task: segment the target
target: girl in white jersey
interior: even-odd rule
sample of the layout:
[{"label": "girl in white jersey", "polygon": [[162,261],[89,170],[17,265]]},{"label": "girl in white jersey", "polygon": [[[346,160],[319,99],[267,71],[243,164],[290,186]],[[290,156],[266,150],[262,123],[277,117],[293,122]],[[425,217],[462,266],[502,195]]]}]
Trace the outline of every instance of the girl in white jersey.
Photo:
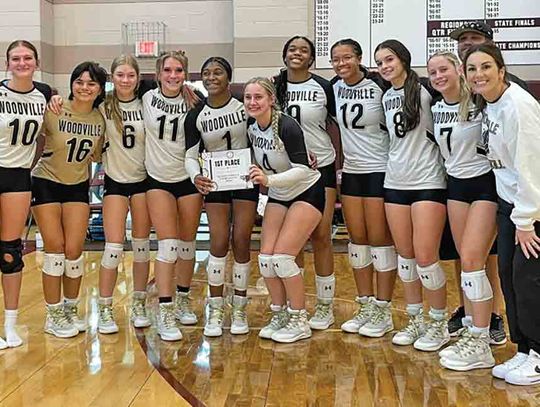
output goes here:
[{"label": "girl in white jersey", "polygon": [[19,40],[11,43],[6,50],[6,68],[13,76],[0,82],[0,270],[2,274],[2,285],[4,296],[4,330],[6,339],[0,338],[0,349],[19,346],[23,343],[15,328],[18,311],[19,296],[22,279],[23,259],[21,238],[30,205],[31,192],[30,169],[36,150],[36,139],[40,130],[47,102],[51,95],[51,90],[46,84],[33,82],[33,76],[39,65],[37,49],[29,41]]},{"label": "girl in white jersey", "polygon": [[229,191],[212,191],[212,180],[202,175],[199,163],[199,150],[208,152],[240,149],[248,147],[247,129],[247,119],[243,103],[232,97],[229,86],[232,75],[232,67],[223,57],[211,57],[204,62],[201,69],[201,75],[204,87],[208,92],[208,98],[188,113],[185,123],[186,145],[186,168],[197,189],[205,196],[205,205],[210,232],[210,254],[207,266],[207,271],[210,294],[208,301],[209,311],[204,330],[205,336],[221,336],[223,327],[225,270],[232,225],[232,246],[234,257],[232,272],[235,293],[232,300],[231,327],[231,334],[245,334],[249,332],[249,328],[245,309],[247,302],[246,294],[250,267],[250,249],[251,233],[255,219],[258,196],[258,188]]},{"label": "girl in white jersey", "polygon": [[517,344],[517,353],[513,358],[493,368],[493,375],[511,384],[520,385],[540,384],[540,283],[538,277],[540,266],[540,159],[540,105],[532,96],[516,84],[509,82],[506,77],[506,68],[500,50],[492,44],[483,44],[470,48],[464,60],[466,75],[473,92],[479,95],[477,107],[483,110],[483,140],[487,145],[487,154],[496,178],[496,187],[499,200],[499,208],[497,216],[498,236],[499,273],[504,295],[511,340]]},{"label": "girl in white jersey", "polygon": [[459,279],[464,293],[465,319],[466,331],[457,343],[441,351],[441,365],[454,370],[468,370],[494,366],[494,360],[489,344],[489,330],[493,296],[493,290],[486,274],[486,261],[495,238],[497,201],[494,178],[481,137],[481,126],[482,116],[472,104],[470,90],[463,75],[459,73],[460,63],[457,57],[448,51],[434,54],[428,61],[428,74],[433,88],[441,93],[442,99],[436,102],[432,107],[434,123],[434,134],[445,162],[448,179],[447,184],[447,209],[453,236],[461,259],[462,271]]},{"label": "girl in white jersey", "polygon": [[[389,156],[384,186],[385,209],[390,229],[398,254],[398,274],[403,282],[409,320],[405,328],[393,336],[393,343],[399,345],[413,345],[416,349],[434,352],[449,341],[446,317],[446,276],[439,263],[439,248],[446,217],[445,175],[442,160],[433,135],[433,124],[430,108],[433,96],[411,68],[411,55],[407,48],[397,40],[387,40],[376,46],[375,57],[380,75],[393,85],[384,95],[382,100],[390,139]],[[422,300],[422,285],[425,289],[430,309],[430,324],[424,324]]]},{"label": "girl in white jersey", "polygon": [[[315,59],[315,48],[311,40],[302,36],[296,36],[289,39],[283,47],[282,58],[286,66],[274,79],[278,101],[284,111],[297,120],[303,130],[308,151],[316,157],[318,171],[321,173],[325,187],[326,205],[322,220],[311,237],[313,248],[316,277],[317,302],[314,314],[309,322],[313,329],[324,330],[334,323],[333,302],[335,291],[335,282],[331,233],[336,194],[335,151],[330,136],[326,131],[327,121],[336,113],[334,96],[332,86],[329,81],[308,71]],[[299,263],[303,265],[303,250],[299,257]]]},{"label": "girl in white jersey", "polygon": [[273,316],[269,324],[260,330],[259,336],[279,342],[291,343],[312,336],[305,308],[304,284],[300,269],[294,260],[321,219],[325,206],[324,185],[319,172],[310,168],[307,150],[302,130],[296,121],[288,115],[280,113],[276,100],[275,88],[267,78],[253,78],[246,84],[244,102],[247,112],[251,117],[248,121],[248,133],[256,162],[260,167],[253,165],[250,170],[250,176],[253,182],[268,187],[269,200],[266,206],[263,222],[259,260],[259,268],[271,295]]},{"label": "girl in white jersey", "polygon": [[[340,130],[343,149],[344,161],[342,173],[341,193],[342,208],[350,239],[348,247],[350,264],[353,270],[357,291],[358,310],[351,319],[342,324],[341,329],[346,332],[357,333],[371,337],[379,337],[392,330],[393,326],[390,303],[396,275],[397,257],[387,223],[384,206],[384,180],[388,156],[389,141],[384,120],[384,113],[381,100],[383,94],[389,87],[389,83],[383,80],[380,75],[369,72],[361,65],[362,51],[360,44],[353,39],[344,39],[335,43],[331,49],[331,62],[335,71],[338,76],[332,81],[336,98],[337,118]],[[373,286],[373,269],[377,270],[377,291]]]},{"label": "girl in white jersey", "polygon": [[[175,341],[181,339],[182,335],[175,322],[175,316],[183,324],[195,324],[197,319],[190,306],[189,290],[193,273],[195,254],[195,238],[202,206],[202,197],[191,181],[185,167],[186,142],[184,131],[184,121],[189,109],[193,108],[201,98],[183,82],[187,79],[188,61],[183,52],[169,51],[159,57],[156,62],[156,74],[159,87],[146,92],[142,98],[144,123],[146,131],[146,154],[145,163],[148,176],[147,202],[151,220],[155,228],[158,239],[158,250],[155,266],[156,283],[158,288],[159,304],[158,333],[163,340]],[[173,301],[175,273],[175,264],[177,290],[175,299],[176,309]]]}]

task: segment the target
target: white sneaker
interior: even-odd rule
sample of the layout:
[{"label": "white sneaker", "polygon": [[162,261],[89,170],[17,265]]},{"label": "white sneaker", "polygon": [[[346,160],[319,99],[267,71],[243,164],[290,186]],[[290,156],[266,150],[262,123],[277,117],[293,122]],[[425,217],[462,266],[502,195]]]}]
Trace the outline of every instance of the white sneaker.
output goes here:
[{"label": "white sneaker", "polygon": [[406,326],[395,334],[392,339],[393,344],[402,346],[409,345],[413,344],[416,340],[424,334],[425,330],[424,318],[422,309],[420,309],[417,315],[409,314],[409,320]]},{"label": "white sneaker", "polygon": [[182,334],[180,330],[176,325],[176,322],[174,308],[174,303],[159,303],[158,322],[158,333],[162,340],[169,341],[176,341],[182,339]]},{"label": "white sneaker", "polygon": [[234,295],[233,300],[231,315],[231,329],[230,327],[231,334],[245,334],[249,333],[249,327],[247,318],[247,314],[245,310],[247,305],[248,299],[242,296]]},{"label": "white sneaker", "polygon": [[373,312],[374,305],[373,304],[373,296],[366,299],[362,299],[362,297],[357,296],[354,301],[358,303],[358,307],[352,318],[344,322],[341,326],[341,330],[348,333],[358,333],[360,328],[369,321]]},{"label": "white sneaker", "polygon": [[360,327],[358,333],[363,336],[377,338],[384,336],[387,333],[392,331],[394,327],[391,310],[391,303],[387,301],[380,301],[373,299],[373,311],[369,320],[364,325]]},{"label": "white sneaker", "polygon": [[287,323],[289,319],[289,314],[288,314],[285,306],[281,306],[272,304],[270,307],[272,311],[272,317],[269,323],[261,329],[259,333],[259,337],[266,339],[272,339],[272,335],[280,329],[284,327]]},{"label": "white sneaker", "polygon": [[211,337],[217,337],[222,335],[222,331],[224,312],[224,302],[223,297],[208,297],[208,314],[206,322],[204,329],[204,335]]},{"label": "white sneaker", "polygon": [[331,300],[324,300],[318,299],[315,307],[315,311],[313,316],[309,320],[309,325],[312,329],[321,330],[326,330],[334,323],[333,304]]},{"label": "white sneaker", "polygon": [[79,332],[84,332],[88,329],[88,325],[85,317],[80,318],[78,314],[78,309],[79,301],[69,300],[64,300],[64,311],[66,316],[72,320],[73,325],[77,328]]},{"label": "white sneaker", "polygon": [[425,351],[429,352],[438,350],[450,341],[450,336],[446,316],[445,314],[443,318],[439,320],[433,319],[431,312],[430,314],[432,317],[431,321],[427,327],[424,334],[414,342],[414,348],[421,351]]},{"label": "white sneaker", "polygon": [[4,339],[0,337],[0,350],[6,349],[8,347],[7,343]]},{"label": "white sneaker", "polygon": [[144,292],[134,292],[133,295],[131,309],[131,316],[130,318],[132,323],[135,328],[143,328],[151,326],[151,321],[147,314],[146,305],[146,300],[147,294]]},{"label": "white sneaker", "polygon": [[515,369],[521,366],[527,359],[529,355],[525,353],[521,352],[517,352],[512,358],[501,364],[496,365],[492,370],[492,375],[497,378],[504,380],[506,376],[510,371]]},{"label": "white sneaker", "polygon": [[538,353],[531,349],[527,358],[520,366],[508,372],[505,377],[505,381],[510,384],[523,386],[540,384],[540,356]]},{"label": "white sneaker", "polygon": [[489,332],[478,335],[470,334],[464,334],[465,339],[460,342],[459,346],[454,347],[453,352],[446,354],[440,360],[440,364],[447,369],[459,371],[467,371],[477,369],[493,367],[495,363],[489,343]]},{"label": "white sneaker", "polygon": [[112,304],[100,303],[98,305],[99,309],[98,324],[98,332],[102,334],[109,334],[118,333],[119,329],[114,319],[112,308]]},{"label": "white sneaker", "polygon": [[308,316],[306,309],[298,310],[293,310],[289,308],[287,311],[289,315],[289,321],[284,327],[273,333],[271,339],[277,342],[284,343],[292,343],[302,339],[310,338],[312,334],[307,318]]},{"label": "white sneaker", "polygon": [[69,338],[78,335],[80,331],[75,326],[73,322],[66,314],[63,304],[57,305],[46,305],[46,316],[44,328],[45,332],[53,335],[59,338]]},{"label": "white sneaker", "polygon": [[191,300],[189,297],[189,293],[177,292],[175,299],[175,308],[176,318],[184,325],[192,325],[197,323],[197,317],[193,311],[191,305]]},{"label": "white sneaker", "polygon": [[458,341],[451,345],[441,350],[438,354],[440,358],[450,357],[459,352],[460,347],[467,346],[467,342],[473,340],[472,336],[468,327],[460,332]]}]

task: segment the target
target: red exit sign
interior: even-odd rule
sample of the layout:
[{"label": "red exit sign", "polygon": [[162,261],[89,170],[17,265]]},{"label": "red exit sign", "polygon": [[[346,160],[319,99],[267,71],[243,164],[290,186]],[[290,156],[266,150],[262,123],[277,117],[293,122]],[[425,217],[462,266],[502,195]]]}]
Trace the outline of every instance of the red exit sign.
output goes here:
[{"label": "red exit sign", "polygon": [[135,46],[135,53],[136,57],[156,57],[159,55],[158,50],[158,41],[136,41]]}]

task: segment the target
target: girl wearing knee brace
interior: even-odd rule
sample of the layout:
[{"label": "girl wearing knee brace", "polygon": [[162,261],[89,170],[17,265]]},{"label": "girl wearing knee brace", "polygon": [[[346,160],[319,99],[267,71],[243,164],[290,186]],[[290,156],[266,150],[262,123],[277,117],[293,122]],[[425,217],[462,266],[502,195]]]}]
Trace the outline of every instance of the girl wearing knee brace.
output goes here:
[{"label": "girl wearing knee brace", "polygon": [[[376,46],[375,57],[379,74],[393,85],[384,95],[382,99],[386,122],[390,138],[389,156],[384,186],[385,209],[390,229],[398,254],[398,274],[403,282],[408,319],[406,326],[394,335],[392,342],[397,345],[413,345],[417,350],[436,351],[449,341],[446,304],[446,277],[439,263],[439,248],[446,217],[446,184],[443,162],[433,135],[433,124],[430,109],[434,91],[411,69],[411,54],[403,44],[396,40],[387,40]],[[426,295],[430,308],[430,321],[426,325],[423,314],[422,287],[426,288]]]},{"label": "girl wearing knee brace", "polygon": [[264,213],[259,260],[260,271],[265,280],[271,296],[273,317],[267,326],[261,329],[259,336],[279,342],[291,343],[311,336],[311,329],[307,319],[303,278],[295,259],[311,234],[321,220],[325,204],[324,185],[319,172],[310,168],[307,149],[301,128],[293,118],[280,112],[276,99],[275,88],[267,78],[253,78],[245,85],[244,104],[249,117],[248,124],[248,134],[256,163],[250,169],[250,177],[254,183],[267,186],[269,199]]}]

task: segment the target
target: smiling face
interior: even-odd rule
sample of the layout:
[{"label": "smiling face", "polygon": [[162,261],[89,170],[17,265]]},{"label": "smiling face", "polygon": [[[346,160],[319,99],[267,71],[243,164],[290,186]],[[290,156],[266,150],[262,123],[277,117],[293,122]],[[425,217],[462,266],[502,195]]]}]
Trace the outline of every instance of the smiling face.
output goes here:
[{"label": "smiling face", "polygon": [[34,73],[38,68],[38,63],[34,51],[22,45],[19,45],[10,50],[8,55],[9,57],[6,63],[7,70],[11,72],[14,78],[21,79],[32,79]]},{"label": "smiling face", "polygon": [[201,73],[203,85],[208,92],[209,96],[216,96],[221,95],[228,91],[229,83],[228,75],[223,66],[216,62],[209,62],[204,68]]},{"label": "smiling face", "polygon": [[162,93],[166,96],[172,97],[178,95],[186,78],[186,73],[182,64],[180,61],[172,57],[167,57],[164,61],[162,66],[158,74],[158,80],[161,86]]},{"label": "smiling face", "polygon": [[473,92],[482,95],[488,101],[494,101],[501,95],[505,87],[505,68],[498,66],[494,58],[490,55],[480,51],[471,53],[466,62],[466,77]]},{"label": "smiling face", "polygon": [[407,74],[402,62],[392,50],[388,48],[381,48],[375,54],[375,59],[379,74],[386,80],[392,83],[396,87],[401,87],[406,79]]},{"label": "smiling face", "polygon": [[117,66],[112,74],[112,80],[115,89],[119,97],[122,98],[130,99],[134,97],[134,93],[137,86],[139,80],[137,72],[132,66],[127,64]]},{"label": "smiling face", "polygon": [[101,93],[101,88],[100,84],[96,81],[92,79],[88,71],[85,71],[73,82],[71,91],[75,100],[81,103],[93,103]]},{"label": "smiling face", "polygon": [[310,44],[306,40],[301,38],[297,38],[290,42],[286,50],[284,61],[288,69],[297,70],[308,70],[311,65],[313,61],[314,56],[312,54]]},{"label": "smiling face", "polygon": [[253,117],[257,120],[269,115],[272,107],[275,102],[275,96],[268,93],[269,92],[258,83],[251,83],[246,86],[244,93],[244,106],[249,116]]},{"label": "smiling face", "polygon": [[488,41],[486,37],[477,32],[471,31],[463,33],[459,38],[458,41],[458,53],[459,57],[463,62],[466,52],[474,45],[482,44]]},{"label": "smiling face", "polygon": [[433,56],[428,62],[427,68],[430,82],[434,89],[438,91],[443,95],[453,93],[451,94],[459,93],[460,79],[460,74],[457,68],[450,60],[443,56]]},{"label": "smiling face", "polygon": [[360,79],[361,73],[360,68],[361,60],[361,56],[358,56],[351,45],[337,45],[332,49],[331,60],[332,67],[337,75],[347,83],[351,84],[356,82]]}]

